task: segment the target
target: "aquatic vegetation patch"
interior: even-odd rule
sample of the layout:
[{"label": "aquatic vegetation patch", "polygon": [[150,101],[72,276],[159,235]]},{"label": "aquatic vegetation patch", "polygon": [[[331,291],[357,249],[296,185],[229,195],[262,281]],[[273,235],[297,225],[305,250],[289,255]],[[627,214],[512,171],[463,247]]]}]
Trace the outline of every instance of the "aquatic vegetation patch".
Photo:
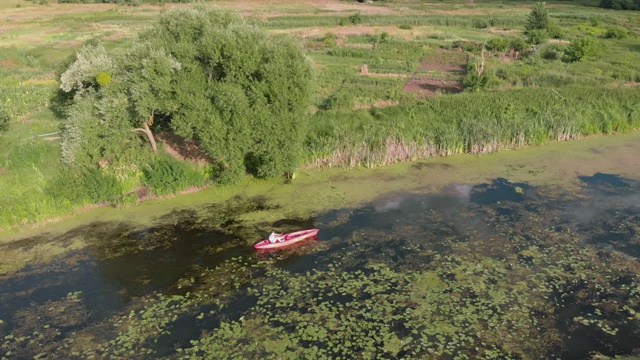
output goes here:
[{"label": "aquatic vegetation patch", "polygon": [[[198,357],[255,356],[295,358],[351,358],[358,355],[367,358],[384,356],[414,358],[429,356],[457,355],[492,357],[517,356],[539,348],[536,344],[540,336],[538,321],[534,315],[540,306],[544,309],[544,299],[540,304],[524,292],[512,293],[510,284],[504,282],[507,272],[499,263],[478,267],[474,261],[459,261],[454,257],[441,258],[439,263],[450,264],[451,268],[432,271],[396,272],[384,264],[370,264],[358,270],[345,271],[343,263],[331,263],[324,269],[296,275],[274,268],[268,270],[266,283],[248,290],[258,297],[258,303],[241,320],[221,324],[220,328],[192,343],[192,347],[185,350],[186,354]],[[446,276],[450,270],[460,275],[461,279]],[[268,340],[278,340],[279,346],[271,346]],[[510,329],[505,333],[496,333],[495,329]],[[487,282],[487,277],[497,280],[491,284]],[[480,278],[472,277],[481,274]]]},{"label": "aquatic vegetation patch", "polygon": [[59,336],[65,332],[76,329],[85,324],[89,317],[89,311],[83,302],[81,292],[74,292],[59,300],[51,300],[41,305],[35,306],[16,312],[13,320],[19,324],[13,331],[9,332],[1,326],[5,321],[0,320],[1,349],[8,358],[26,358],[30,356],[38,358],[56,349]]}]

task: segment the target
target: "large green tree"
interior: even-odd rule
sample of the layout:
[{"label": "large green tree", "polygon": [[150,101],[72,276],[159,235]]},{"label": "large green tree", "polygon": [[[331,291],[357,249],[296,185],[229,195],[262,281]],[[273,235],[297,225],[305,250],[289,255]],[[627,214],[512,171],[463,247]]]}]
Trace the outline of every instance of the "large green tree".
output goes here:
[{"label": "large green tree", "polygon": [[109,157],[117,157],[118,150],[138,149],[142,141],[134,133],[142,133],[154,145],[153,128],[161,125],[186,138],[198,140],[203,148],[219,165],[221,179],[233,181],[249,170],[262,177],[272,177],[292,170],[297,164],[304,135],[312,91],[312,66],[299,43],[288,37],[273,37],[248,22],[236,12],[198,6],[193,8],[169,10],[148,30],[139,35],[136,47],[108,52],[99,46],[88,46],[81,49],[61,77],[61,90],[73,97],[66,109],[67,117],[64,128],[63,156],[71,163],[95,163]]}]

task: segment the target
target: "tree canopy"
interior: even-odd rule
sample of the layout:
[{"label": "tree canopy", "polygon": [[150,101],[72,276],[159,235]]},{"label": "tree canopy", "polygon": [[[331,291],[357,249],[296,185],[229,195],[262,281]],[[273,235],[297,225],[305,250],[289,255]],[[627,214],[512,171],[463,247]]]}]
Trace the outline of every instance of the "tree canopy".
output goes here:
[{"label": "tree canopy", "polygon": [[80,49],[60,77],[61,89],[71,100],[65,103],[66,119],[64,123],[63,157],[66,162],[77,165],[95,164],[101,161],[109,161],[130,151],[139,151],[142,143],[136,132],[146,134],[146,138],[154,144],[153,130],[160,127],[171,130],[185,138],[198,140],[202,148],[219,166],[221,180],[232,181],[248,170],[261,177],[272,177],[291,170],[297,165],[300,149],[305,132],[312,89],[312,68],[300,45],[290,37],[273,37],[248,22],[237,12],[198,6],[184,9],[172,9],[164,13],[150,29],[140,34],[136,46],[108,51],[98,44],[87,45]]}]

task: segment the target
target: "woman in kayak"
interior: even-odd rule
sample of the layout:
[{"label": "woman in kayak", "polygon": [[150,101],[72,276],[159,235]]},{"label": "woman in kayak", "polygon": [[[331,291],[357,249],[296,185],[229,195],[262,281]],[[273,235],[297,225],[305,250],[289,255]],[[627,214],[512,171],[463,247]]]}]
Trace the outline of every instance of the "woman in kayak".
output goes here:
[{"label": "woman in kayak", "polygon": [[272,231],[270,235],[269,236],[269,242],[273,244],[273,243],[280,242],[284,240],[284,236],[281,234],[276,233]]}]

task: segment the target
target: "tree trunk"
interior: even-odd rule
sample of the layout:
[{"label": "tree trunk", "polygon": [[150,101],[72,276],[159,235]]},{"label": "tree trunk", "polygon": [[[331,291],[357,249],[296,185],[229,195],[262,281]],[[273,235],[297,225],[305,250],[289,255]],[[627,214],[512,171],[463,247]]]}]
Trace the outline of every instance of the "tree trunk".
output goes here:
[{"label": "tree trunk", "polygon": [[137,128],[132,131],[137,131],[145,133],[150,142],[150,143],[155,154],[157,151],[157,145],[154,137],[149,127],[149,123],[150,123],[153,123],[153,116],[152,114],[149,118],[149,122],[148,124],[147,122],[143,123],[143,128]]}]

